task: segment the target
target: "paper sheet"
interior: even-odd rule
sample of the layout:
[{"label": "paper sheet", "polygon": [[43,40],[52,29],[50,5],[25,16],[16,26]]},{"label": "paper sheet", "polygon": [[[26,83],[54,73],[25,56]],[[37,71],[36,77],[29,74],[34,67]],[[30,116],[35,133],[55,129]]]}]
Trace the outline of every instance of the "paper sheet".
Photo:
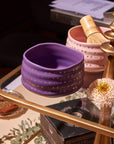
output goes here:
[{"label": "paper sheet", "polygon": [[49,6],[60,9],[69,11],[74,12],[85,15],[90,15],[95,18],[99,19],[103,19],[104,15],[103,16],[104,12],[105,12],[110,9],[114,7],[114,2],[110,2],[105,0],[98,1],[100,0],[54,0]]}]

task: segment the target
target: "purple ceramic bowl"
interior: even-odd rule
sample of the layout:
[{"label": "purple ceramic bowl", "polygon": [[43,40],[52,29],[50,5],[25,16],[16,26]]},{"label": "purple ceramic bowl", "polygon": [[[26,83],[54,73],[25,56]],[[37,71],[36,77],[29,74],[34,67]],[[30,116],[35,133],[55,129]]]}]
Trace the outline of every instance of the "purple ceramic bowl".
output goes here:
[{"label": "purple ceramic bowl", "polygon": [[23,55],[22,67],[21,71],[22,77],[22,83],[25,87],[31,91],[35,92],[42,95],[53,96],[61,96],[70,94],[76,91],[82,86],[84,73],[84,58],[83,54],[77,51],[67,47],[64,45],[56,43],[43,43],[36,45],[26,51]]}]

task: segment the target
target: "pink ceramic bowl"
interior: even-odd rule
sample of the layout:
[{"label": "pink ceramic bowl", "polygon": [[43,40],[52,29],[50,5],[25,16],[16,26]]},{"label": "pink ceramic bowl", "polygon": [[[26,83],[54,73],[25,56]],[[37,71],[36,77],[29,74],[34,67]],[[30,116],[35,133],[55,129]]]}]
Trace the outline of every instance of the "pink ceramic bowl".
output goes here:
[{"label": "pink ceramic bowl", "polygon": [[[83,30],[81,26],[79,25],[80,26],[71,27],[73,28],[69,29],[67,38],[66,42],[66,46],[67,46],[75,50],[77,50],[83,53],[84,55],[84,59],[85,71],[90,72],[99,72],[104,71],[107,61],[107,56],[100,48],[100,44],[94,44],[86,43],[86,38],[85,38]],[[101,33],[103,33],[108,30],[109,30],[109,28],[99,27],[99,31],[100,29]]]}]

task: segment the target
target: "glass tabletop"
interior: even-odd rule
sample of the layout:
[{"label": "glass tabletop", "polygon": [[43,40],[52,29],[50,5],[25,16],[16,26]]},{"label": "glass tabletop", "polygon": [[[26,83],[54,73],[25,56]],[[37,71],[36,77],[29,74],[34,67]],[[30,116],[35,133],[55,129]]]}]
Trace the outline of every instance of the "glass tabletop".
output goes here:
[{"label": "glass tabletop", "polygon": [[[19,66],[7,75],[0,80],[1,89],[0,90],[0,95],[7,101],[13,102],[15,104],[27,110],[19,115],[18,115],[13,118],[5,118],[6,116],[0,118],[1,128],[2,129],[3,128],[4,129],[0,137],[4,139],[0,139],[2,140],[5,139],[4,136],[8,137],[8,133],[15,133],[15,136],[19,136],[20,132],[20,129],[24,132],[23,128],[27,127],[27,130],[29,127],[29,134],[28,139],[32,140],[36,135],[38,135],[41,128],[39,117],[40,117],[47,120],[54,125],[55,129],[58,125],[62,120],[62,123],[65,128],[63,133],[62,134],[62,130],[58,132],[60,132],[64,138],[69,134],[64,132],[70,130],[76,131],[77,127],[84,129],[82,130],[86,129],[88,133],[89,132],[91,131],[95,133],[96,132],[103,135],[114,138],[114,124],[113,109],[112,112],[111,127],[105,126],[101,124],[98,123],[99,115],[99,110],[88,100],[86,92],[86,89],[81,88],[76,92],[70,95],[61,97],[52,98],[40,95],[39,95],[28,90],[21,84],[21,66]],[[15,91],[21,94],[24,97],[18,97],[14,94],[7,92],[7,88]],[[27,141],[26,137],[27,136],[23,137],[23,141]],[[39,136],[34,140],[38,141],[38,138],[42,136]],[[75,133],[72,133],[74,134],[70,137],[74,137]],[[42,141],[46,141],[42,137]],[[41,124],[44,125],[44,124],[41,120]],[[33,131],[33,127],[34,129],[34,134]],[[6,124],[8,125],[6,128]]]}]

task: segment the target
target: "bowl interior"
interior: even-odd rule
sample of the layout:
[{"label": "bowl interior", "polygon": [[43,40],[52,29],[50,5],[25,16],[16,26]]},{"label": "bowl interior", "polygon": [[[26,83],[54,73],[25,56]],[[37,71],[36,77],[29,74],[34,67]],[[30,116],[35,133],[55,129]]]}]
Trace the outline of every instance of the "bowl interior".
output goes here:
[{"label": "bowl interior", "polygon": [[77,64],[82,61],[83,57],[83,55],[82,54],[71,49],[66,47],[66,46],[54,44],[40,44],[42,45],[37,45],[37,46],[32,48],[25,53],[25,57],[31,62],[38,65],[46,68],[57,69],[63,69],[67,67],[73,66],[73,65]]},{"label": "bowl interior", "polygon": [[[86,41],[87,39],[81,26],[77,26],[72,28],[71,27],[70,33],[71,37],[75,40],[86,43]],[[98,27],[98,30],[103,34],[104,29],[100,27]]]}]

